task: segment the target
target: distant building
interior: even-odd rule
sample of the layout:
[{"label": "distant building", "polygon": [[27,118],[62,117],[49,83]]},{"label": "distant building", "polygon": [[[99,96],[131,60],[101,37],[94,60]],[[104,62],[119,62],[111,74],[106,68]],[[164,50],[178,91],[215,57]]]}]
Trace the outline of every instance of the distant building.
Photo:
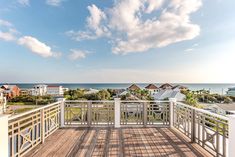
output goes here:
[{"label": "distant building", "polygon": [[166,90],[162,90],[157,93],[154,95],[153,96],[155,100],[166,100],[170,98],[176,98],[178,102],[179,101],[184,101],[186,97],[186,96],[179,91],[175,91],[171,89],[164,89]]},{"label": "distant building", "polygon": [[135,84],[132,84],[131,86],[127,88],[127,90],[132,91],[140,90],[141,88]]},{"label": "distant building", "polygon": [[56,96],[62,96],[64,93],[63,87],[61,86],[48,85],[47,88],[47,95]]},{"label": "distant building", "polygon": [[148,90],[151,95],[154,95],[159,92],[160,89],[155,85],[154,84],[150,84],[144,88],[147,90]]},{"label": "distant building", "polygon": [[235,96],[235,87],[231,88],[229,88],[226,94],[228,96]]},{"label": "distant building", "polygon": [[0,88],[3,90],[2,92],[4,96],[8,99],[11,99],[15,97],[20,95],[20,88],[16,85],[4,85]]},{"label": "distant building", "polygon": [[27,96],[31,94],[31,91],[28,89],[21,89],[20,92],[20,96]]},{"label": "distant building", "polygon": [[177,86],[173,86],[172,89],[176,91],[187,90],[188,88],[184,86],[180,85],[175,85]]},{"label": "distant building", "polygon": [[159,87],[161,90],[169,89],[172,89],[173,87],[173,86],[167,83],[163,84]]},{"label": "distant building", "polygon": [[35,85],[31,91],[31,95],[36,96],[42,96],[47,95],[47,85],[39,84],[41,85]]}]

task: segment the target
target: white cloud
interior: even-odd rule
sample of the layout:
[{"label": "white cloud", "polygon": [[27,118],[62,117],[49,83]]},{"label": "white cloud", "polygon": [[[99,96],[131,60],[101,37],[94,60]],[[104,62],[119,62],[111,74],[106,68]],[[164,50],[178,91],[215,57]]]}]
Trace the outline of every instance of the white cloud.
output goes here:
[{"label": "white cloud", "polygon": [[0,20],[0,26],[8,27],[12,27],[13,26],[12,23],[11,23],[8,21],[1,19]]},{"label": "white cloud", "polygon": [[[87,39],[95,39],[99,37],[108,37],[112,40],[113,46],[112,51],[116,54],[124,54],[136,52],[143,52],[153,48],[165,47],[167,45],[186,40],[190,40],[194,38],[200,34],[200,28],[197,24],[193,24],[190,19],[190,15],[194,12],[198,10],[202,4],[202,0],[169,0],[171,1],[161,0],[158,1],[154,0],[120,0],[116,1],[113,7],[103,11],[94,5],[88,7],[90,15],[87,19],[87,23],[88,31],[77,31],[70,32],[70,36],[74,39],[80,40]],[[151,16],[146,16],[146,15],[151,13]],[[95,34],[95,37],[91,36],[91,34]],[[160,12],[155,14],[154,11]]]},{"label": "white cloud", "polygon": [[20,4],[25,6],[29,6],[30,3],[29,0],[18,0],[18,4],[19,2]]},{"label": "white cloud", "polygon": [[54,52],[50,49],[52,48],[50,47],[44,43],[33,37],[29,36],[24,36],[18,39],[18,44],[23,46],[27,48],[32,52],[46,58],[47,57],[56,57],[60,56],[60,53]]},{"label": "white cloud", "polygon": [[70,50],[71,52],[68,57],[70,60],[77,60],[86,58],[86,55],[90,52],[80,50],[72,49]]},{"label": "white cloud", "polygon": [[66,35],[70,36],[73,39],[78,41],[83,40],[87,40],[96,39],[100,37],[107,36],[109,36],[109,32],[107,27],[103,25],[102,26],[102,21],[106,20],[107,18],[104,12],[99,9],[98,7],[93,4],[93,5],[87,7],[88,11],[89,9],[90,16],[86,18],[87,26],[89,30],[85,31],[77,31],[71,30],[66,32]]},{"label": "white cloud", "polygon": [[12,41],[16,40],[16,34],[19,34],[19,32],[14,28],[13,24],[8,21],[0,19],[0,39],[3,40],[8,41]]},{"label": "white cloud", "polygon": [[16,39],[16,37],[14,36],[15,35],[10,32],[1,32],[0,30],[0,39],[7,41],[12,41]]},{"label": "white cloud", "polygon": [[62,2],[62,0],[46,0],[46,4],[53,6],[60,6]]}]

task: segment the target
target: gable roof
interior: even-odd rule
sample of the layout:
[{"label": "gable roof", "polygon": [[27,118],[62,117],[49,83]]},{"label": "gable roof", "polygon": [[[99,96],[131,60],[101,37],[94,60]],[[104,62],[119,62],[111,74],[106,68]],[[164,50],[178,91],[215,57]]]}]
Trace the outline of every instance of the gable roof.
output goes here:
[{"label": "gable roof", "polygon": [[157,86],[153,84],[149,84],[149,85],[144,88],[147,89],[158,89],[158,87]]},{"label": "gable roof", "polygon": [[162,84],[159,88],[160,88],[164,89],[169,87],[172,88],[173,86],[168,83],[164,83],[166,84]]},{"label": "gable roof", "polygon": [[136,84],[133,84],[129,87],[127,88],[130,90],[140,90],[140,86],[139,88]]}]

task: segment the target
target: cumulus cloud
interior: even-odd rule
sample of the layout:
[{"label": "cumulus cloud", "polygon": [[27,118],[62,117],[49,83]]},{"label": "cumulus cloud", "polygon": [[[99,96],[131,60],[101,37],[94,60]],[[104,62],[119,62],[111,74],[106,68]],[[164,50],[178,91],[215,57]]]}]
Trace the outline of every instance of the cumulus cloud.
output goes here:
[{"label": "cumulus cloud", "polygon": [[18,39],[18,44],[23,46],[30,50],[32,52],[36,54],[46,58],[49,57],[56,57],[60,56],[60,53],[54,52],[51,50],[51,47],[42,42],[35,38],[30,36],[24,36]]},{"label": "cumulus cloud", "polygon": [[[157,48],[167,46],[167,45],[186,40],[191,40],[200,34],[200,26],[192,23],[190,17],[191,14],[199,9],[202,4],[202,0],[157,0],[119,0],[115,2],[114,6],[103,11],[94,5],[89,6],[88,8],[90,15],[87,19],[87,23],[88,31],[77,31],[70,32],[70,37],[81,40],[86,39],[95,39],[99,37],[110,37],[113,43],[112,52],[116,54],[124,54],[136,52],[143,52],[153,48]],[[93,33],[95,37],[90,36]]]},{"label": "cumulus cloud", "polygon": [[87,57],[85,56],[90,52],[86,51],[73,49],[70,50],[71,52],[68,57],[69,59],[74,61],[75,60],[83,59]]},{"label": "cumulus cloud", "polygon": [[60,6],[62,2],[62,0],[46,0],[46,4],[53,6]]},{"label": "cumulus cloud", "polygon": [[83,40],[92,39],[96,39],[100,37],[107,36],[109,36],[109,31],[107,27],[103,25],[103,23],[102,22],[107,19],[107,18],[104,12],[99,9],[98,7],[93,4],[93,5],[87,7],[88,11],[89,9],[90,16],[86,18],[87,26],[89,30],[85,31],[77,31],[71,30],[66,32],[66,35],[70,36],[73,39],[78,41]]}]

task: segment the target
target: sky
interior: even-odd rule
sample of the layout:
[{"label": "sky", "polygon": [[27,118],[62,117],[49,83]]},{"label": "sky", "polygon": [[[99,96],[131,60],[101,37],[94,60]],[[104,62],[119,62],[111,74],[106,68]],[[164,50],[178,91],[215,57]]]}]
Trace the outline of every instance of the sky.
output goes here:
[{"label": "sky", "polygon": [[133,82],[140,83],[163,83],[167,82],[174,83],[235,83],[235,17],[235,0],[88,0],[84,1],[80,0],[0,0],[0,82],[5,83],[116,83],[129,83]]}]

